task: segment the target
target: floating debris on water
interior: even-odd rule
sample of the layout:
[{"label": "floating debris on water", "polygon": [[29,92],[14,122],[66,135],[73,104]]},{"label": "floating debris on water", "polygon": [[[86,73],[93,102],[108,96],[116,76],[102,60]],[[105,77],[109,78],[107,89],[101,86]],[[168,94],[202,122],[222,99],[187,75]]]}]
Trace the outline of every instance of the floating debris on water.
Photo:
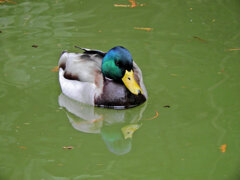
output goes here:
[{"label": "floating debris on water", "polygon": [[57,166],[64,166],[64,164],[60,163],[58,163]]},{"label": "floating debris on water", "polygon": [[138,6],[145,6],[145,4],[137,4],[135,0],[130,0],[128,1],[132,4],[131,5],[119,4],[114,4],[114,7],[127,7],[134,8]]},{"label": "floating debris on water", "polygon": [[39,46],[37,45],[32,45],[32,47],[37,48]]},{"label": "floating debris on water", "polygon": [[151,118],[147,119],[148,120],[152,120],[158,117],[159,115],[159,114],[156,110],[155,112],[155,116]]},{"label": "floating debris on water", "polygon": [[7,0],[2,0],[4,1],[0,1],[0,3],[9,3],[16,4],[16,2]]},{"label": "floating debris on water", "polygon": [[73,147],[71,146],[67,146],[69,147],[63,147],[63,149],[73,149]]},{"label": "floating debris on water", "polygon": [[93,124],[95,122],[103,121],[104,119],[102,115],[101,116],[101,117],[97,119],[92,120]]},{"label": "floating debris on water", "polygon": [[152,31],[153,29],[154,28],[142,27],[134,27],[134,29],[143,30],[144,30],[148,32]]},{"label": "floating debris on water", "polygon": [[207,41],[197,36],[193,36],[193,38],[205,43],[207,42]]},{"label": "floating debris on water", "polygon": [[220,149],[222,153],[226,152],[227,144],[224,144],[220,146]]},{"label": "floating debris on water", "polygon": [[136,1],[134,0],[129,0],[129,1],[131,4],[131,8],[133,8],[137,6]]},{"label": "floating debris on water", "polygon": [[58,72],[59,70],[59,66],[56,66],[50,70],[53,72]]},{"label": "floating debris on water", "polygon": [[22,149],[26,150],[28,148],[24,146],[21,146],[17,148]]},{"label": "floating debris on water", "polygon": [[118,4],[114,4],[114,7],[131,7],[131,5],[126,5]]},{"label": "floating debris on water", "polygon": [[226,49],[223,51],[240,51],[240,49]]}]

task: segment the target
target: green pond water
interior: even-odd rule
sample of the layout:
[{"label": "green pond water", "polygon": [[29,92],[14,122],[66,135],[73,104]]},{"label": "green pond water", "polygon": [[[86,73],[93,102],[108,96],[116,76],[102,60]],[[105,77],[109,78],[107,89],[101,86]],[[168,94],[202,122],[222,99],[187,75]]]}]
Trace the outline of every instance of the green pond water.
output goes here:
[{"label": "green pond water", "polygon": [[[123,5],[131,5],[128,0],[91,0],[67,1],[55,0],[51,1],[43,0],[28,1],[16,0],[16,5],[11,1],[1,1],[0,6],[0,145],[0,180],[69,180],[92,179],[123,180],[127,179],[186,180],[240,180],[240,18],[240,0],[186,0],[182,1],[172,0],[138,0],[135,8],[114,6],[114,4]],[[58,73],[52,70],[57,64],[62,51],[82,52],[73,45],[106,51],[115,46],[121,45],[129,49],[134,59],[142,70],[145,84],[149,95],[147,102],[138,107],[126,110],[115,110],[96,108],[75,102],[63,95],[58,82]],[[139,28],[153,28],[148,30]]]}]

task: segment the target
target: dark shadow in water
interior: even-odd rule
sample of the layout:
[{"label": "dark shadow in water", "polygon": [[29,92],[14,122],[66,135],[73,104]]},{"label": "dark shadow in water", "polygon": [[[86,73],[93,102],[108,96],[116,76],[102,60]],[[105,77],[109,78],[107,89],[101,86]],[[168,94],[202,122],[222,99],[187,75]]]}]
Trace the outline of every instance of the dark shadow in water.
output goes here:
[{"label": "dark shadow in water", "polygon": [[101,135],[109,150],[113,153],[118,155],[122,155],[130,152],[132,143],[132,139],[134,132],[140,128],[142,124],[139,122],[142,117],[142,115],[146,108],[147,103],[135,108],[123,110],[119,110],[99,108],[81,103],[80,103],[69,98],[63,94],[60,94],[58,99],[59,105],[67,110],[66,113],[69,120],[73,127],[77,130],[86,133],[95,133]]}]

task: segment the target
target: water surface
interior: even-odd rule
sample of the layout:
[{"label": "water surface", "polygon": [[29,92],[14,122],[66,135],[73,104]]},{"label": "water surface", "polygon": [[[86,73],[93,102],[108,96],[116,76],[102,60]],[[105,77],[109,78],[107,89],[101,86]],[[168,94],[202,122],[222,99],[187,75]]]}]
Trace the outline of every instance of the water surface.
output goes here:
[{"label": "water surface", "polygon": [[[15,4],[10,2],[0,3],[0,113],[0,180],[22,179],[27,180],[47,180],[56,179],[60,180],[101,179],[143,179],[186,180],[199,179],[236,180],[240,178],[240,120],[240,80],[240,51],[230,49],[239,49],[240,27],[240,4],[239,0],[192,1],[188,0],[136,1],[144,6],[128,7],[115,7],[114,4],[131,5],[127,0],[96,1],[92,0],[70,1],[30,1],[18,0]],[[117,45],[121,45],[129,49],[134,59],[142,69],[145,83],[149,96],[147,103],[135,108],[123,111],[95,108],[77,103],[63,96],[58,83],[58,73],[51,70],[57,65],[60,54],[63,50],[81,52],[74,45],[106,51]],[[130,138],[123,134],[127,131],[131,133]],[[153,28],[147,30],[135,28]],[[66,149],[62,147],[71,147],[74,149]],[[157,112],[159,116],[153,119]],[[225,144],[226,149],[220,149]]]}]

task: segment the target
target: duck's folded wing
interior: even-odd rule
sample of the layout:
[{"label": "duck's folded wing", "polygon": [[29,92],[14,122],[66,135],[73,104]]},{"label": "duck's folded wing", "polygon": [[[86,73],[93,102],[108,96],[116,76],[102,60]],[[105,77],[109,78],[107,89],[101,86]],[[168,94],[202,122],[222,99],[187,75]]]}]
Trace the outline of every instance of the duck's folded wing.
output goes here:
[{"label": "duck's folded wing", "polygon": [[66,79],[73,80],[78,80],[84,82],[95,82],[96,74],[102,73],[101,72],[101,66],[102,58],[97,56],[98,55],[92,54],[93,55],[88,54],[72,53],[64,52],[61,56],[59,62],[59,67],[63,69],[64,71],[64,76]]},{"label": "duck's folded wing", "polygon": [[94,105],[94,97],[96,93],[96,87],[94,83],[88,82],[84,82],[73,80],[66,79],[64,76],[64,71],[61,67],[59,70],[59,80],[62,91],[65,95],[71,98],[76,100],[87,104]]}]

